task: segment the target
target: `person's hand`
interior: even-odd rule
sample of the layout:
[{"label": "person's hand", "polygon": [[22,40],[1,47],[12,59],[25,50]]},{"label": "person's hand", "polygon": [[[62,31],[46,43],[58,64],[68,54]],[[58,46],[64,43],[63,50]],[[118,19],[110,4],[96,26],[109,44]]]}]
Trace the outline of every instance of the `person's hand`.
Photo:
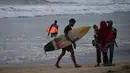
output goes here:
[{"label": "person's hand", "polygon": [[80,39],[78,38],[77,38],[73,40],[75,42]]},{"label": "person's hand", "polygon": [[76,41],[76,39],[72,40],[74,41],[71,40],[72,43],[75,43]]}]

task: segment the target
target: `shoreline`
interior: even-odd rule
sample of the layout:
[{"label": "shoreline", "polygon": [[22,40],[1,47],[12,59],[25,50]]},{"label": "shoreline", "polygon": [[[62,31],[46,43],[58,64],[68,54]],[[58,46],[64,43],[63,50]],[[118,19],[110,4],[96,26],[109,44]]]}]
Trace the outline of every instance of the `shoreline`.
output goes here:
[{"label": "shoreline", "polygon": [[56,17],[60,22],[60,20],[63,21],[60,19],[66,20],[70,20],[67,18],[76,18],[77,22],[76,24],[83,24],[79,21],[87,21],[87,24],[96,24],[103,20],[113,20],[115,24],[129,24],[130,22],[129,18],[130,19],[129,13],[130,15],[130,11],[116,11],[118,12],[109,13],[105,13],[101,14],[97,13],[93,13],[79,14],[67,14],[59,15],[61,14],[53,15],[44,15],[40,16],[42,15],[30,16],[24,16],[12,17],[8,17],[0,18],[0,20],[15,20],[13,19],[18,20],[22,20],[20,19],[25,20],[25,19],[30,20],[37,19],[41,20],[42,19],[47,21],[50,20],[52,22]]},{"label": "shoreline", "polygon": [[[36,61],[21,63],[17,63],[13,64],[15,63],[10,64],[6,64],[0,65],[0,67],[23,67],[26,66],[24,67],[29,66],[33,66],[42,65],[40,64],[45,65],[43,64],[48,65],[53,65],[54,66],[58,58],[57,56],[56,58],[45,60]],[[96,65],[96,52],[91,52],[93,53],[86,53],[82,55],[79,55],[75,54],[76,59],[77,63],[82,65],[87,64],[92,64]],[[123,47],[121,48],[115,48],[113,60],[113,63],[120,62],[127,62],[128,61],[129,62],[130,61],[129,54],[129,49],[124,50]],[[66,64],[72,64],[73,66],[73,63],[71,59],[71,57],[63,57],[60,62],[59,65]],[[102,58],[102,55],[101,56]]]},{"label": "shoreline", "polygon": [[114,11],[116,12],[106,13],[92,13],[78,14],[62,14],[48,15],[40,15],[28,16],[24,16],[10,17],[6,17],[0,18],[0,19],[4,19],[17,18],[34,18],[45,17],[49,16],[47,17],[54,16],[68,16],[81,15],[105,15],[109,14],[107,15],[111,14],[109,15],[114,14],[123,14],[121,13],[126,14],[130,13],[130,11]]},{"label": "shoreline", "polygon": [[57,73],[120,73],[118,72],[125,73],[123,72],[128,73],[130,72],[130,62],[128,61],[117,61],[119,62],[115,62],[115,66],[111,66],[105,67],[104,66],[98,67],[94,67],[94,64],[83,64],[81,68],[73,68],[75,67],[71,64],[61,64],[61,67],[63,68],[57,68],[53,65],[49,64],[43,64],[32,66],[25,66],[19,67],[21,66],[9,67],[0,67],[0,73],[52,73],[50,72]]}]

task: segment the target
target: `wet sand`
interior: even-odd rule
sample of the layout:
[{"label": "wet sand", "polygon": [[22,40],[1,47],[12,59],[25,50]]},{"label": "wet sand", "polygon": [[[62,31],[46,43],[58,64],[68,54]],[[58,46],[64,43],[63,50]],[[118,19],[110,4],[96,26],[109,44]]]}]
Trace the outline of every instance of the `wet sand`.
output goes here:
[{"label": "wet sand", "polygon": [[115,66],[104,67],[104,66],[99,67],[95,67],[94,64],[83,64],[81,68],[74,68],[73,65],[69,64],[62,64],[61,67],[63,68],[57,68],[53,65],[49,64],[44,65],[46,64],[42,64],[33,66],[20,66],[4,67],[0,67],[0,73],[129,73],[130,71],[130,62],[126,61],[121,61],[123,62],[119,61],[121,62],[115,62]]}]

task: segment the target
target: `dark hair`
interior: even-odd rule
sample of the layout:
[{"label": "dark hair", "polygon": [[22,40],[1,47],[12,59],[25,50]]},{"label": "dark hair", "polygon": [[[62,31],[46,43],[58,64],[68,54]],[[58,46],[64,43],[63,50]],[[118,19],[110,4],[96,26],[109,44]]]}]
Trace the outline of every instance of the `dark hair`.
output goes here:
[{"label": "dark hair", "polygon": [[94,28],[98,25],[93,25],[93,29]]},{"label": "dark hair", "polygon": [[54,23],[57,23],[57,20],[55,20]]},{"label": "dark hair", "polygon": [[114,21],[110,20],[106,22],[109,24],[113,24],[113,22]]},{"label": "dark hair", "polygon": [[73,18],[72,18],[68,21],[70,22],[74,22],[75,24],[76,20]]}]

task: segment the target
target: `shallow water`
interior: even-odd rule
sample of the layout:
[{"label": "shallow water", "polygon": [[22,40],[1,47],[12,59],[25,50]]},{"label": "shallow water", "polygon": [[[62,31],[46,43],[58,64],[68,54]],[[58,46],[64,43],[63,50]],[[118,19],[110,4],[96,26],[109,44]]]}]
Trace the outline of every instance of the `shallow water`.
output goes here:
[{"label": "shallow water", "polygon": [[[56,58],[60,55],[61,51],[61,50],[50,52],[47,53],[48,56],[47,57],[45,56],[43,48],[45,44],[49,42],[49,41],[54,38],[47,37],[47,32],[46,34],[45,30],[47,26],[52,24],[55,19],[59,20],[58,21],[59,29],[59,35],[63,33],[63,31],[64,27],[68,24],[68,20],[73,17],[73,19],[74,17],[77,21],[74,28],[82,26],[91,26],[94,24],[99,24],[101,20],[108,20],[112,19],[114,21],[114,25],[118,30],[118,37],[117,39],[118,45],[121,47],[119,48],[125,56],[127,52],[129,53],[126,55],[130,55],[129,54],[130,51],[128,51],[125,50],[129,50],[128,46],[130,43],[129,37],[130,39],[129,32],[129,22],[130,16],[128,16],[129,12],[116,12],[118,13],[102,14],[94,14],[76,15],[70,15],[52,16],[37,17],[27,18],[16,18],[0,19],[0,60],[0,64],[3,65],[17,64],[21,64],[46,61],[51,60]],[[77,42],[77,49],[75,50],[78,61],[83,62],[83,63],[90,62],[89,60],[95,60],[95,48],[91,45],[91,41],[93,38],[93,29],[91,28],[89,32],[83,38]],[[119,60],[123,58],[126,59],[127,61],[128,57],[128,56],[125,57],[127,58],[124,58],[124,56],[120,56],[120,51],[119,53],[115,53],[117,56],[116,60]],[[69,53],[67,53],[64,58],[70,58]],[[88,55],[87,58],[84,59],[82,58],[86,56],[85,54],[86,54]],[[91,54],[92,55],[89,55],[87,54]],[[69,60],[65,61],[68,62],[68,61]],[[51,62],[52,63],[55,61]]]}]

